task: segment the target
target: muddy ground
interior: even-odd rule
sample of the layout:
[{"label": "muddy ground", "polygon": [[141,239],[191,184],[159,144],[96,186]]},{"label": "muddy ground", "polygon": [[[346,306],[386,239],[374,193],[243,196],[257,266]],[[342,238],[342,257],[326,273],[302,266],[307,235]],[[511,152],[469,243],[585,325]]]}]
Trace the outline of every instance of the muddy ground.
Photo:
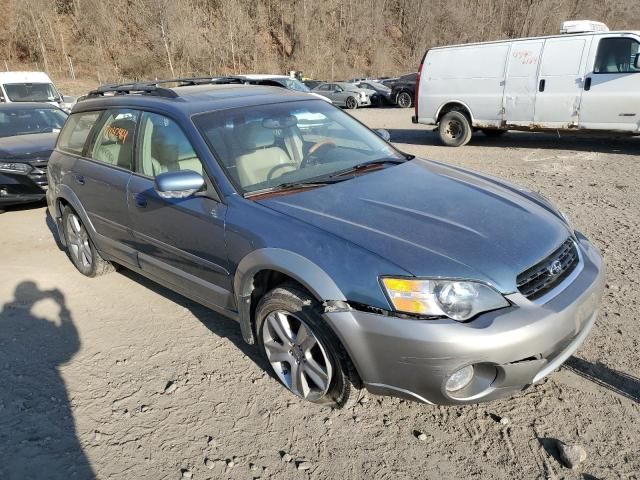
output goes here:
[{"label": "muddy ground", "polygon": [[[515,398],[470,407],[440,407],[369,395],[352,410],[333,411],[304,404],[289,394],[265,372],[265,365],[254,349],[242,343],[239,326],[131,272],[121,271],[94,280],[80,276],[57,245],[43,205],[14,208],[0,215],[0,420],[0,479],[76,478],[156,479],[257,478],[330,479],[551,478],[583,479],[640,478],[640,332],[637,313],[640,296],[640,140],[511,133],[495,140],[477,133],[469,146],[457,149],[440,147],[434,134],[410,123],[411,111],[396,109],[361,109],[353,114],[372,127],[389,129],[393,141],[408,152],[494,174],[539,191],[557,203],[604,254],[608,267],[608,283],[601,313],[591,336],[564,368]],[[574,471],[561,465],[555,441],[584,445],[588,458]]]}]

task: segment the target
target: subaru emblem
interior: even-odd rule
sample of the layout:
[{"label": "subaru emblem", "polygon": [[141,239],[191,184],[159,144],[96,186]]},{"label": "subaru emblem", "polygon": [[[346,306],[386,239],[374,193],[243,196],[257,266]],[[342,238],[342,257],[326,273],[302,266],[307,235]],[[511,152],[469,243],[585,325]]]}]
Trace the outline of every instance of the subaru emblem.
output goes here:
[{"label": "subaru emblem", "polygon": [[549,274],[553,276],[559,275],[562,271],[562,263],[558,260],[554,260],[556,261],[552,262],[548,269]]}]

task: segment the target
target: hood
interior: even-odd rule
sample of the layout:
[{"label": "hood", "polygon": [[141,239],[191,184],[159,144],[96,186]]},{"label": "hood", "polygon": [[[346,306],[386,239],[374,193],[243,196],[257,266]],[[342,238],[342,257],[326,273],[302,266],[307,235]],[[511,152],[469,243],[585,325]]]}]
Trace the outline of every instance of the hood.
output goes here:
[{"label": "hood", "polygon": [[531,198],[515,187],[463,170],[417,159],[406,163],[365,174],[344,182],[310,190],[258,200],[262,205],[332,233],[383,257],[416,276],[475,279],[491,284],[504,293],[516,292],[516,276],[548,255],[570,236],[570,230],[552,208]]},{"label": "hood", "polygon": [[24,159],[29,160],[36,158],[48,158],[54,148],[59,133],[45,133],[22,135],[7,137],[0,137],[0,159],[10,158],[16,160]]}]

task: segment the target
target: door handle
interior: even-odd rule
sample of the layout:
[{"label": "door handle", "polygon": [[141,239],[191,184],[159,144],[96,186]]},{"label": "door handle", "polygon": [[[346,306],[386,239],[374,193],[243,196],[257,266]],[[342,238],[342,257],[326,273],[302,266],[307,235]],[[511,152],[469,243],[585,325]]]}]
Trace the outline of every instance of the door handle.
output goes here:
[{"label": "door handle", "polygon": [[591,87],[592,79],[591,77],[587,77],[585,80],[584,86],[584,90],[587,91],[589,91]]},{"label": "door handle", "polygon": [[141,208],[145,208],[147,205],[147,200],[144,195],[140,194],[135,194],[134,197],[134,201],[137,207]]},{"label": "door handle", "polygon": [[83,175],[75,175],[75,179],[78,184],[83,185],[85,184],[85,179]]},{"label": "door handle", "polygon": [[546,84],[546,80],[545,79],[541,79],[539,82],[539,92],[544,92]]}]

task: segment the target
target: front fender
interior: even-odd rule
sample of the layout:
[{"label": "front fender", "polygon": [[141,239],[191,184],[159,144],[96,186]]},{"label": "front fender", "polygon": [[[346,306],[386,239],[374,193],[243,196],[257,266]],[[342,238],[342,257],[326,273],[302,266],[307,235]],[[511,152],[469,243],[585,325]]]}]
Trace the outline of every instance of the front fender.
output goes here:
[{"label": "front fender", "polygon": [[305,257],[287,250],[276,248],[262,248],[254,251],[244,257],[238,265],[234,279],[234,289],[236,293],[240,325],[244,340],[252,345],[255,341],[251,321],[251,294],[254,288],[253,279],[258,272],[264,270],[273,270],[290,276],[301,284],[319,300],[346,301],[345,296],[332,279],[325,271]]}]

